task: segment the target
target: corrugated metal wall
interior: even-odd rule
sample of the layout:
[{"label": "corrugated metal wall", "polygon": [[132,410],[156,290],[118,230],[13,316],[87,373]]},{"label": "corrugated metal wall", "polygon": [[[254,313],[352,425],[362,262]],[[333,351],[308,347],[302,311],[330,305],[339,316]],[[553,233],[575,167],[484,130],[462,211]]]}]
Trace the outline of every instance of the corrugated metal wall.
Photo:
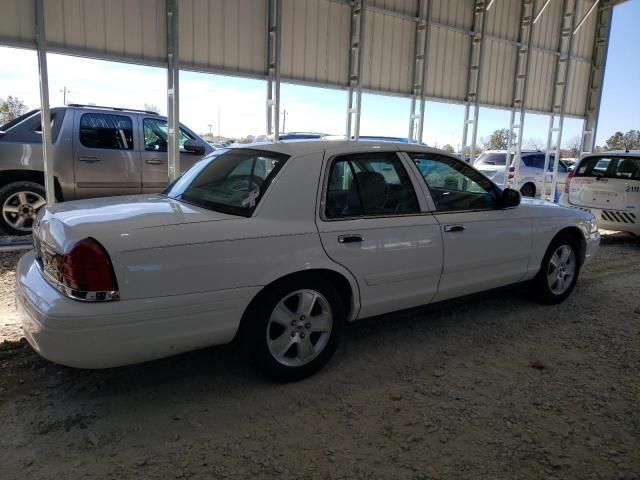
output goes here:
[{"label": "corrugated metal wall", "polygon": [[[165,0],[45,0],[47,37],[51,50],[162,66],[166,58],[166,31]],[[266,77],[266,22],[267,0],[180,0],[180,68],[261,77]],[[342,0],[282,0],[281,51],[281,80],[345,87],[348,79],[350,11],[349,2]],[[419,0],[368,0],[363,57],[363,87],[368,90],[404,95],[410,94],[411,88],[414,40]],[[454,101],[464,101],[473,14],[473,0],[431,0],[432,23],[429,36],[426,93],[429,97]],[[480,96],[481,104],[510,108],[516,58],[521,2],[517,0],[496,0],[487,15],[485,47]],[[558,46],[562,0],[552,0],[534,28],[530,81],[526,103],[527,109],[550,112],[553,78]],[[580,57],[571,61],[571,79],[567,96],[567,114],[583,115],[589,76],[589,60],[593,47],[596,16],[592,15],[574,38],[573,55]],[[32,0],[0,0],[0,43],[34,47],[34,6]],[[577,18],[581,18],[592,4],[592,0],[578,0]]]},{"label": "corrugated metal wall", "polygon": [[282,0],[281,52],[281,77],[295,80],[337,85],[344,85],[348,76],[349,54],[348,48],[350,37],[350,7],[328,0]]}]

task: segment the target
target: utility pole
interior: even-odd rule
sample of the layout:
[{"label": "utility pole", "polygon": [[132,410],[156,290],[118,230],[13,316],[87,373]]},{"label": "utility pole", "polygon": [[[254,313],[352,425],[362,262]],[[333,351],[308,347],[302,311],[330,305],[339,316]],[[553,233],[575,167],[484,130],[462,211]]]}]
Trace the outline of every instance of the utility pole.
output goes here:
[{"label": "utility pole", "polygon": [[212,126],[213,126],[212,124],[208,124],[209,130],[209,135],[212,136]]},{"label": "utility pole", "polygon": [[70,90],[69,91],[65,85],[62,90],[59,91],[62,93],[63,93],[63,105],[67,106],[66,96],[67,98],[67,93],[71,93]]},{"label": "utility pole", "polygon": [[220,106],[218,103],[217,110],[217,134],[220,139],[220,122],[221,124],[220,115]]},{"label": "utility pole", "polygon": [[285,108],[283,111],[283,123],[282,132],[285,133],[286,133],[286,118],[288,114],[288,113]]}]

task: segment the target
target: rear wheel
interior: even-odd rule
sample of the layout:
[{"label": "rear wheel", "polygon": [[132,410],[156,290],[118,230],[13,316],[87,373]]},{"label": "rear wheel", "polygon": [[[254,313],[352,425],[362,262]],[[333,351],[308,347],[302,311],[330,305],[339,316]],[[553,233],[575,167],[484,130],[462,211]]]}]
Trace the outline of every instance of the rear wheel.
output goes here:
[{"label": "rear wheel", "polygon": [[543,259],[540,271],[534,281],[539,299],[544,303],[551,304],[561,303],[567,298],[575,286],[579,273],[580,268],[577,242],[572,236],[564,234],[560,234],[551,243]]},{"label": "rear wheel", "polygon": [[244,333],[256,366],[271,379],[286,382],[299,380],[314,374],[326,364],[337,349],[342,333],[345,318],[344,307],[339,296],[331,285],[321,280],[310,278],[300,281],[287,281],[270,288],[262,296],[249,313]]},{"label": "rear wheel", "polygon": [[522,195],[522,196],[529,197],[535,197],[536,189],[535,185],[532,183],[527,183],[521,187],[520,191]]},{"label": "rear wheel", "polygon": [[36,216],[38,212],[46,203],[46,196],[44,187],[38,183],[27,181],[17,181],[9,184],[0,189],[0,229],[11,235],[27,235],[31,233]]}]

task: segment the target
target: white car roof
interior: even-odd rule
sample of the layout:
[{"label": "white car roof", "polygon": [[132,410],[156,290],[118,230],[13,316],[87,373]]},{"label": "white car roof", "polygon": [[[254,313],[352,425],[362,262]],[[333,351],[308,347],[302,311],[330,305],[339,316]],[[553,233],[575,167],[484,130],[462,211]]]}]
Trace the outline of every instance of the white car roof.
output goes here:
[{"label": "white car roof", "polygon": [[631,150],[627,151],[623,150],[614,150],[612,151],[606,151],[595,153],[596,152],[585,155],[585,157],[598,156],[629,156],[640,157],[640,150]]},{"label": "white car roof", "polygon": [[344,147],[346,151],[352,151],[354,146],[362,147],[365,151],[370,148],[379,147],[388,150],[390,146],[402,151],[410,151],[417,152],[432,153],[449,156],[454,155],[447,152],[431,147],[427,147],[422,145],[397,142],[379,141],[317,140],[289,140],[277,142],[255,143],[240,146],[239,148],[245,148],[277,152],[292,156],[296,156],[324,151],[326,149],[337,149]]}]

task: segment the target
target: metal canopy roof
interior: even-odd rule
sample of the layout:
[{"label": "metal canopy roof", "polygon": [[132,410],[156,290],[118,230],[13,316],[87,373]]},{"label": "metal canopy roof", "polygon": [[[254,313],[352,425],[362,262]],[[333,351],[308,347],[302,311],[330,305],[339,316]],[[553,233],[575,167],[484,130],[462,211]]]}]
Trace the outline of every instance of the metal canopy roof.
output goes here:
[{"label": "metal canopy roof", "polygon": [[[166,0],[44,0],[47,51],[166,67]],[[267,0],[179,0],[180,69],[267,78]],[[280,70],[281,80],[345,88],[349,82],[349,50],[351,2],[338,0],[282,0]],[[361,87],[367,90],[411,96],[413,51],[420,0],[368,0],[366,10]],[[465,83],[469,66],[469,51],[473,36],[474,1],[470,0],[432,0],[425,93],[427,97],[458,102],[466,101]],[[495,0],[487,11],[486,36],[479,102],[489,106],[510,108],[516,64],[521,3],[517,0]],[[530,88],[525,102],[528,110],[551,113],[555,63],[558,57],[563,0],[551,0],[533,29]],[[565,114],[581,116],[586,114],[585,96],[589,87],[590,66],[596,27],[596,15],[590,15],[574,37],[570,64],[571,72]],[[34,2],[27,0],[0,0],[0,44],[35,48]],[[593,4],[592,0],[578,0],[576,6],[577,16],[581,18]],[[538,0],[538,11],[545,2]]]},{"label": "metal canopy roof", "polygon": [[[43,120],[49,116],[47,51],[165,67],[167,74],[169,178],[173,180],[181,171],[178,139],[179,69],[261,78],[267,80],[267,133],[279,137],[281,80],[347,89],[346,138],[359,138],[362,90],[411,97],[408,142],[422,142],[426,98],[463,103],[465,108],[460,155],[474,161],[480,105],[510,109],[508,165],[520,157],[526,110],[548,113],[550,118],[545,159],[545,172],[551,155],[555,153],[552,186],[554,192],[565,115],[584,117],[581,154],[592,152],[595,140],[611,19],[611,7],[620,0],[0,0],[0,44],[37,49]],[[43,146],[47,200],[53,203],[54,167],[50,162],[51,136],[49,121],[43,121]],[[512,184],[517,185],[519,161],[515,161],[515,177]]]}]

